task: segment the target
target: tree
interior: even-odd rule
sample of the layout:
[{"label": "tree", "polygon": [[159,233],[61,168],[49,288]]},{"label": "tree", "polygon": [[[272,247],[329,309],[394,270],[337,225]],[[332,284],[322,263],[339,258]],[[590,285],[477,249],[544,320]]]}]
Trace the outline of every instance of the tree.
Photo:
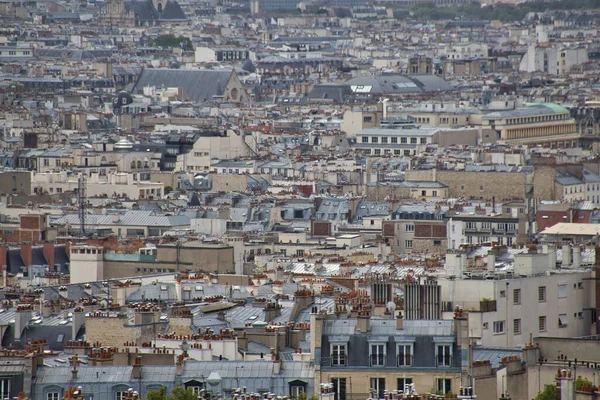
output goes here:
[{"label": "tree", "polygon": [[198,395],[194,392],[192,388],[175,387],[169,396],[164,385],[161,389],[153,391],[148,392],[146,396],[145,400],[198,400]]},{"label": "tree", "polygon": [[546,385],[543,391],[539,393],[538,394],[534,399],[535,400],[557,400],[558,396],[558,394],[555,386],[553,385]]},{"label": "tree", "polygon": [[194,50],[192,42],[188,37],[183,36],[179,36],[171,34],[165,34],[158,37],[148,43],[152,46],[167,48],[173,48],[177,47],[182,48],[189,51]]},{"label": "tree", "polygon": [[164,187],[164,194],[167,194],[171,192],[172,190],[173,192],[173,188],[170,186],[168,185]]}]

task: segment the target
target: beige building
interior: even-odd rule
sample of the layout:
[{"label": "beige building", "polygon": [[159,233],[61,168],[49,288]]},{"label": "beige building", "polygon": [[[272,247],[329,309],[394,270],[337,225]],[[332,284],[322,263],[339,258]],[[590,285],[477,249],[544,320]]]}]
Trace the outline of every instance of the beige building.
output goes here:
[{"label": "beige building", "polygon": [[482,128],[491,129],[497,133],[497,140],[510,144],[540,145],[553,148],[564,148],[577,147],[579,143],[579,136],[575,120],[571,116],[569,110],[554,103],[531,104],[525,107],[507,111],[497,111],[486,114],[482,119]]}]

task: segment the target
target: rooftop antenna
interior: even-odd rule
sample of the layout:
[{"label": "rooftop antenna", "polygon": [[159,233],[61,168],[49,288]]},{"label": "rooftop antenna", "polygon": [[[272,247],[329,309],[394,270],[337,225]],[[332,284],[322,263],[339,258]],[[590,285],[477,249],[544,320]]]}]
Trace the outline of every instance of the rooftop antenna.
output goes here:
[{"label": "rooftop antenna", "polygon": [[85,228],[86,206],[86,177],[82,174],[78,179],[78,211],[80,223],[81,233],[84,237],[86,233]]}]

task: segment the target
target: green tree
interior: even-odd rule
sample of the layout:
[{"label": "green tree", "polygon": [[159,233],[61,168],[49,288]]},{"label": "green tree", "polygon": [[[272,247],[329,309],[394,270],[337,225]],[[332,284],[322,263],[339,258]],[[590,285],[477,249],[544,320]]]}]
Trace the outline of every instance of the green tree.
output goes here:
[{"label": "green tree", "polygon": [[173,192],[173,188],[170,186],[168,185],[164,187],[164,194],[167,194],[171,192],[172,190]]},{"label": "green tree", "polygon": [[167,395],[166,387],[162,387],[161,389],[154,391],[150,391],[146,396],[145,400],[198,400],[198,395],[194,393],[192,388],[175,387],[171,393]]},{"label": "green tree", "polygon": [[179,36],[171,34],[166,34],[159,36],[148,43],[152,46],[167,48],[181,47],[185,50],[193,50],[193,46],[192,42],[189,37],[183,36]]},{"label": "green tree", "polygon": [[538,394],[534,399],[535,400],[557,400],[558,396],[558,394],[555,386],[553,385],[546,385],[543,391],[539,393]]}]

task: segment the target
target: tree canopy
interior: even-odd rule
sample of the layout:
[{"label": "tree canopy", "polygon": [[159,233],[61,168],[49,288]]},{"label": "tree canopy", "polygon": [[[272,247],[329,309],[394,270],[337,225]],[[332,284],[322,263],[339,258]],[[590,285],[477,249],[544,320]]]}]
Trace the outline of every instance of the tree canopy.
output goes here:
[{"label": "tree canopy", "polygon": [[152,46],[167,48],[181,47],[185,50],[193,50],[192,42],[189,37],[183,36],[179,36],[171,34],[167,34],[156,37],[148,43]]},{"label": "tree canopy", "polygon": [[174,388],[172,392],[168,395],[166,388],[162,387],[161,389],[153,391],[148,392],[146,396],[145,400],[198,400],[198,395],[190,388],[186,389],[181,387]]}]

